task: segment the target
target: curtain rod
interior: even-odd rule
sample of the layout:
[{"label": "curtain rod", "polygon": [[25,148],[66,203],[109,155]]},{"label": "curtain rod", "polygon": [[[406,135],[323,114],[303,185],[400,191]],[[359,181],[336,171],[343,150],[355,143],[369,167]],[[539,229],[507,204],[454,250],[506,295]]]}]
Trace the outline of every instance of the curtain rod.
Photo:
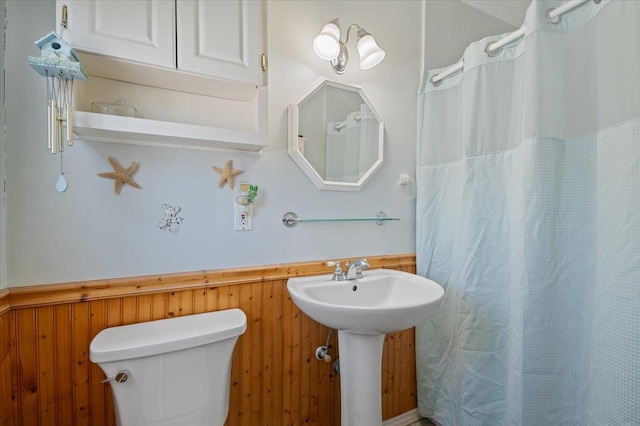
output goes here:
[{"label": "curtain rod", "polygon": [[[524,36],[526,32],[526,22],[519,29],[494,42],[487,44],[485,51],[487,55],[493,57],[500,53],[502,47]],[[591,0],[569,0],[564,4],[554,9],[549,9],[546,14],[548,22],[555,25],[559,23],[562,15]],[[455,64],[447,68],[441,72],[431,77],[430,82],[433,86],[438,86],[446,78],[464,69],[464,58],[463,58]],[[596,3],[600,3],[601,0],[592,0]]]}]

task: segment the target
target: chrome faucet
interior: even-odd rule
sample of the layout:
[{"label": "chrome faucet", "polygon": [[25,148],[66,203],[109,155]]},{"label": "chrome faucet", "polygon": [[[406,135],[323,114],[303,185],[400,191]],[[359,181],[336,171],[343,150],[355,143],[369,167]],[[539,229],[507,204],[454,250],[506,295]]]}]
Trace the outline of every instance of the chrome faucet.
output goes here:
[{"label": "chrome faucet", "polygon": [[347,270],[345,274],[345,280],[354,280],[363,278],[362,269],[366,268],[370,266],[366,259],[357,259],[359,260],[354,260],[351,264],[347,263]]}]

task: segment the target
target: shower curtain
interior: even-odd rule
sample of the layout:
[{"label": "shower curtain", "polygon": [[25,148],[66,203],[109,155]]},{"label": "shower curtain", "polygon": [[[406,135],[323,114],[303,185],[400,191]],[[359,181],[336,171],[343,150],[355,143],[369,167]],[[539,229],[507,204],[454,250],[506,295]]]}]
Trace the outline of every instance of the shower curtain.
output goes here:
[{"label": "shower curtain", "polygon": [[349,113],[344,121],[338,122],[328,122],[326,130],[326,165],[324,179],[329,181],[346,182],[358,182],[362,176],[371,166],[377,158],[377,147],[373,142],[377,136],[377,121],[366,104],[360,104],[360,110]]},{"label": "shower curtain", "polygon": [[464,54],[464,70],[434,86],[428,80],[441,70],[426,71],[418,99],[417,272],[443,285],[446,293],[433,318],[416,328],[419,414],[445,426],[468,425],[595,426],[640,425],[640,1],[591,1],[565,14],[557,25],[547,22],[545,12],[565,2],[534,1],[526,14],[526,34],[490,58],[484,47],[502,36],[489,37],[469,46]]},{"label": "shower curtain", "polygon": [[359,163],[359,178],[361,178],[372,166],[377,160],[379,154],[378,149],[378,121],[369,108],[364,102],[360,106],[360,110],[359,114],[360,118],[360,140]]},{"label": "shower curtain", "polygon": [[360,146],[360,122],[355,119],[360,113],[356,111],[348,114],[343,122],[327,122],[326,137],[325,170],[324,179],[328,181],[345,182],[357,182],[359,179],[358,171],[359,165],[358,161]]}]

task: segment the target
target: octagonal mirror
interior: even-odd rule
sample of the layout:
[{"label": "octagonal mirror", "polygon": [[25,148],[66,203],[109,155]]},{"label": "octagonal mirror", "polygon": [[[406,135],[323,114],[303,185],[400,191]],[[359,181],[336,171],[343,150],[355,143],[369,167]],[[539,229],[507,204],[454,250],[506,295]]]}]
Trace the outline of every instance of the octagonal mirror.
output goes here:
[{"label": "octagonal mirror", "polygon": [[289,104],[289,154],[319,190],[359,191],[383,162],[383,122],[361,87],[332,81],[322,77],[303,93]]}]

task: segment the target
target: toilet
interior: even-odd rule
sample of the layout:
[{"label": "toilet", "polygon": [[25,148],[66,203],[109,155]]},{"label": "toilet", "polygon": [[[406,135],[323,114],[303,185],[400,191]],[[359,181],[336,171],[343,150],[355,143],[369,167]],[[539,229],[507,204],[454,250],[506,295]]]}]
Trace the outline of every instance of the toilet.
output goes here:
[{"label": "toilet", "polygon": [[232,353],[238,337],[245,332],[247,325],[246,315],[239,308],[102,329],[90,343],[90,359],[101,367],[112,389],[117,425],[122,426],[141,426],[145,425],[170,426],[199,425],[222,426],[228,416]]}]

